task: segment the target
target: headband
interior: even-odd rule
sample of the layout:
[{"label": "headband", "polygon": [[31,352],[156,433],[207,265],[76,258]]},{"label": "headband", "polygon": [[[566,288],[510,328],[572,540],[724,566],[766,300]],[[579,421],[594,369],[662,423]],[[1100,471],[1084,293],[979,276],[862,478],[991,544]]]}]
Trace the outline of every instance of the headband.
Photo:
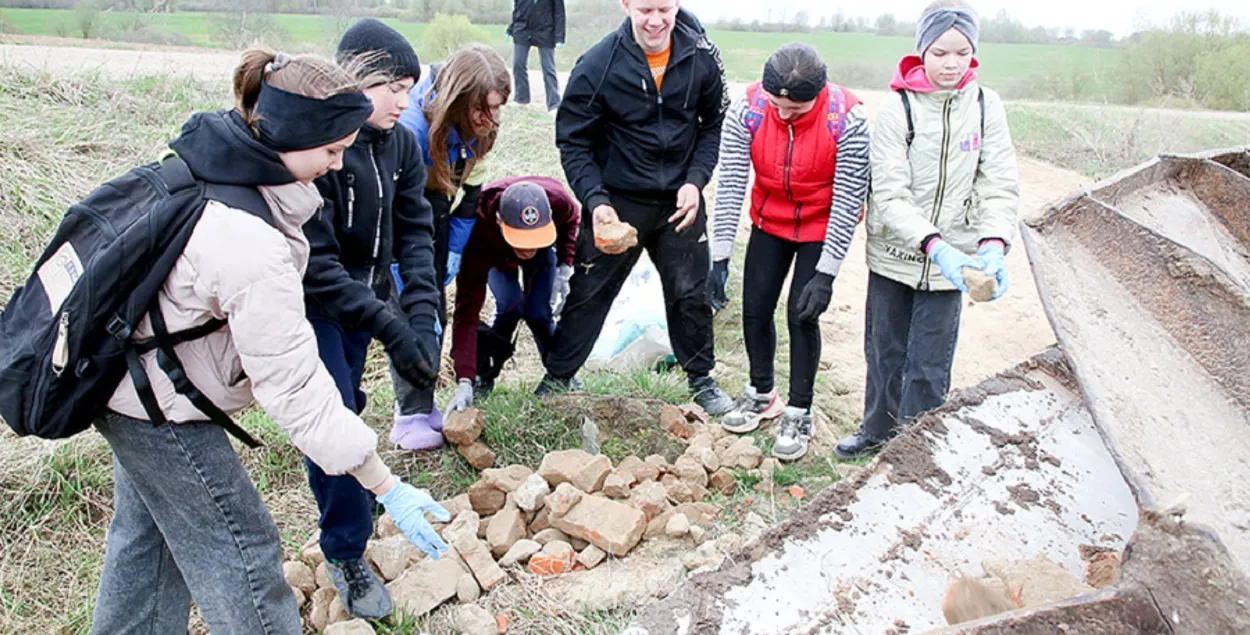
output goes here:
[{"label": "headband", "polygon": [[807,102],[816,99],[825,88],[827,83],[827,68],[822,64],[819,71],[807,77],[792,79],[788,82],[782,77],[784,76],[773,67],[771,58],[764,66],[762,86],[767,92],[775,96],[789,99],[796,102]]},{"label": "headband", "polygon": [[254,110],[257,116],[260,140],[264,145],[278,152],[287,152],[311,149],[342,139],[359,130],[367,121],[373,110],[372,102],[363,93],[355,92],[338,94],[324,99],[317,99],[285,91],[263,82]]}]

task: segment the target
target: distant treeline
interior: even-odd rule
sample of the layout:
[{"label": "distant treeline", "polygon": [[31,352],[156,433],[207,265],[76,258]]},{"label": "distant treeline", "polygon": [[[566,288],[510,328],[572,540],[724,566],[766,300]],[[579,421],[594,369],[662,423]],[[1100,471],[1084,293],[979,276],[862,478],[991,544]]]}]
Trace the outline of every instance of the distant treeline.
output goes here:
[{"label": "distant treeline", "polygon": [[[868,33],[890,36],[912,36],[915,30],[915,23],[901,19],[890,13],[884,13],[873,19],[861,16],[849,17],[840,9],[830,14],[814,16],[806,11],[798,11],[774,20],[723,20],[715,23],[716,29],[751,32],[845,32]],[[984,42],[1016,44],[1028,43],[1039,44],[1078,44],[1102,47],[1114,46],[1114,35],[1108,30],[1082,30],[1039,27],[1028,28],[1004,9],[992,17],[983,17],[980,26],[980,40]]]}]

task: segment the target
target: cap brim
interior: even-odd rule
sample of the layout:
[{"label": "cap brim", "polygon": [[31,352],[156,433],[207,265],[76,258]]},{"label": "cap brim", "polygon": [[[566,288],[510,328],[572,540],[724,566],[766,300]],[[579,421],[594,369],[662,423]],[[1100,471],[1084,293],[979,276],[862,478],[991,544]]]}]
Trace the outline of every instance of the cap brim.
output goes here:
[{"label": "cap brim", "polygon": [[556,233],[554,223],[549,223],[545,226],[532,229],[522,230],[505,225],[501,225],[501,229],[506,242],[511,246],[518,249],[541,249],[552,246],[556,239]]}]

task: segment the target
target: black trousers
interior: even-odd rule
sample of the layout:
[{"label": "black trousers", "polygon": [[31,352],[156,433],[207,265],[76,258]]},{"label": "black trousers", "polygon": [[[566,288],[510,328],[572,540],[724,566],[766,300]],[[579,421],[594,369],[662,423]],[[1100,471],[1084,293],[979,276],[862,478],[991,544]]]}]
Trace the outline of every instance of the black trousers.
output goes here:
[{"label": "black trousers", "polygon": [[774,360],[776,353],[775,313],[783,284],[793,265],[794,272],[787,304],[787,319],[790,338],[790,381],[789,406],[806,409],[812,406],[815,379],[821,354],[821,336],[818,318],[804,322],[797,319],[797,305],[803,288],[814,275],[823,247],[822,243],[800,243],[778,238],[753,227],[747,249],[744,269],[742,306],[744,339],[750,363],[750,376],[752,385],[758,393],[768,393],[774,389]]},{"label": "black trousers", "polygon": [[676,358],[691,379],[708,376],[715,365],[712,312],[706,296],[709,261],[705,202],[701,199],[697,219],[692,226],[679,233],[667,219],[675,212],[675,195],[659,198],[642,198],[612,193],[611,199],[620,219],[638,229],[639,246],[619,255],[604,254],[595,247],[591,210],[583,210],[575,269],[568,295],[547,361],[547,371],[553,378],[566,379],[573,377],[587,359],[599,335],[613,302],[645,248],[659,273],[666,304],[669,336]]},{"label": "black trousers", "polygon": [[919,415],[944,404],[949,388],[962,308],[962,297],[959,291],[925,292],[870,272],[867,296],[865,343],[867,367],[865,410],[861,433],[875,440],[886,440],[898,433],[899,429]]}]

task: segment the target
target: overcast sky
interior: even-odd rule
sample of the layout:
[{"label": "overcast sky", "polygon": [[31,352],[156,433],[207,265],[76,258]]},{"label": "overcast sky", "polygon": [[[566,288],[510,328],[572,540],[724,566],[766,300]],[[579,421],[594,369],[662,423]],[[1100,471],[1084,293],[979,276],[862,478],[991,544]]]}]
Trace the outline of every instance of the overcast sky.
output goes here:
[{"label": "overcast sky", "polygon": [[[1101,2],[1086,0],[1033,0],[1024,2],[999,0],[970,0],[982,15],[993,15],[1004,8],[1027,26],[1072,27],[1078,31],[1086,29],[1106,29],[1119,36],[1128,35],[1147,22],[1166,23],[1171,16],[1180,11],[1213,8],[1250,24],[1250,3],[1245,0],[1133,0],[1129,2]],[[738,18],[745,21],[770,19],[777,20],[801,10],[807,11],[814,26],[821,15],[832,16],[840,7],[847,16],[863,15],[872,18],[884,12],[891,12],[901,19],[913,21],[930,0],[884,0],[845,2],[820,0],[682,0],[682,4],[707,21]]]}]

